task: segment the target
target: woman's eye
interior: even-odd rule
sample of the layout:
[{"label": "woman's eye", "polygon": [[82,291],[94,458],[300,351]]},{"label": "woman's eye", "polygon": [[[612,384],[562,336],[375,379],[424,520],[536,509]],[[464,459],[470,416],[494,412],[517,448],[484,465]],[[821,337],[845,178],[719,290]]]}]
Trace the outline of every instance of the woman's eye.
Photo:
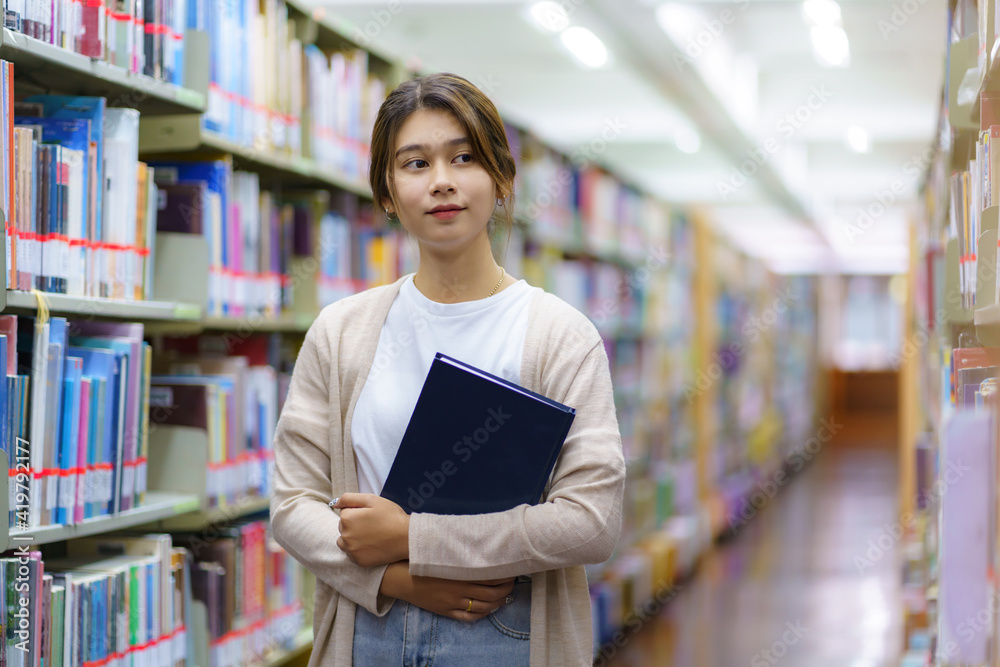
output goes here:
[{"label": "woman's eye", "polygon": [[456,160],[462,163],[469,163],[473,161],[473,158],[471,154],[466,153],[460,155],[455,158]]},{"label": "woman's eye", "polygon": [[404,167],[411,168],[421,168],[427,165],[427,161],[420,159],[416,159],[407,163]]}]

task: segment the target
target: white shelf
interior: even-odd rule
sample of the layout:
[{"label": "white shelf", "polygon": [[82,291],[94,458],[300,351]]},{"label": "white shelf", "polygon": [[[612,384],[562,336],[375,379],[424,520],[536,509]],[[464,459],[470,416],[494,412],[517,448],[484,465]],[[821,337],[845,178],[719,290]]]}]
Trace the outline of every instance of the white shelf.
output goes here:
[{"label": "white shelf", "polygon": [[140,153],[147,159],[171,159],[172,155],[180,153],[211,154],[232,154],[234,169],[253,171],[259,174],[263,183],[279,182],[286,186],[317,187],[334,187],[371,200],[372,194],[367,182],[328,170],[314,160],[235,142],[202,127],[200,116],[188,114],[176,116],[140,117]]},{"label": "white shelf", "polygon": [[[151,301],[132,301],[83,297],[73,297],[61,294],[43,293],[51,315],[80,316],[141,321],[200,321],[202,314],[200,307],[191,304]],[[5,311],[13,310],[35,312],[38,308],[38,301],[33,293],[14,290],[5,290],[5,303],[0,310]]]},{"label": "white shelf", "polygon": [[198,508],[198,497],[189,494],[149,491],[146,494],[146,501],[142,506],[121,512],[117,516],[97,517],[87,519],[78,524],[65,526],[61,525],[47,526],[11,531],[6,527],[3,532],[2,551],[25,545],[33,546],[67,540],[140,526],[165,518],[187,513]]},{"label": "white shelf", "polygon": [[4,28],[0,37],[0,57],[14,63],[15,78],[20,84],[33,80],[46,89],[67,93],[108,97],[109,106],[136,107],[143,114],[186,113],[200,113],[206,108],[206,97],[203,93],[178,86],[143,75],[130,73],[124,69]]},{"label": "white shelf", "polygon": [[261,667],[278,667],[286,664],[290,661],[310,650],[313,644],[313,634],[311,628],[304,628],[294,639],[292,648],[288,650],[277,651],[268,657],[261,665]]},{"label": "white shelf", "polygon": [[276,318],[266,319],[260,316],[248,316],[235,318],[219,317],[209,317],[201,321],[201,329],[213,331],[246,331],[256,333],[269,333],[273,332],[300,333],[306,332],[318,316],[319,312],[310,314],[302,313],[283,313]]},{"label": "white shelf", "polygon": [[247,497],[236,500],[238,502],[222,507],[217,507],[210,509],[201,509],[201,501],[197,500],[189,512],[179,515],[168,516],[157,522],[155,529],[163,531],[195,531],[204,529],[211,526],[218,526],[227,525],[237,519],[260,512],[269,510],[270,504],[269,498]]}]

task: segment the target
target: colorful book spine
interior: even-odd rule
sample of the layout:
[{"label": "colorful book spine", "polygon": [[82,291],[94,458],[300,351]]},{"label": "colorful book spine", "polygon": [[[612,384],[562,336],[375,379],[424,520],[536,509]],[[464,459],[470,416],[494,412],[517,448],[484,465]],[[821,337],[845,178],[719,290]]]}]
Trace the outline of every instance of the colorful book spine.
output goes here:
[{"label": "colorful book spine", "polygon": [[[130,109],[106,109],[105,98],[41,95],[29,99],[42,107],[42,117],[24,116],[12,117],[10,162],[17,165],[9,170],[12,196],[7,223],[9,287],[22,290],[35,289],[74,296],[107,297],[132,300],[150,297],[152,290],[152,260],[155,235],[150,224],[156,192],[148,169],[138,162],[138,112]],[[108,189],[98,186],[107,181]]]}]

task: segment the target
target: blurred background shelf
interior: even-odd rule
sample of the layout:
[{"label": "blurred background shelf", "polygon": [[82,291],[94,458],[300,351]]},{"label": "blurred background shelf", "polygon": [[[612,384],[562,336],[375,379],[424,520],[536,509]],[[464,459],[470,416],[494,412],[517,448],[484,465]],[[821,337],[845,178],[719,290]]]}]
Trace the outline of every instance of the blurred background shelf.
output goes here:
[{"label": "blurred background shelf", "polygon": [[[51,314],[72,317],[78,319],[83,318],[114,319],[136,321],[176,321],[197,322],[202,316],[201,308],[193,304],[152,301],[132,301],[84,297],[74,297],[61,294],[43,293],[43,297]],[[5,305],[0,310],[23,313],[38,312],[38,300],[34,293],[14,290],[5,290]]]},{"label": "blurred background shelf", "polygon": [[137,108],[144,115],[199,113],[205,110],[206,95],[199,91],[181,87],[143,75],[130,73],[124,69],[4,28],[0,37],[0,57],[14,63],[17,73],[19,90],[36,87],[41,91],[58,90],[64,93],[108,97],[108,106]]},{"label": "blurred background shelf", "polygon": [[373,196],[366,182],[324,169],[312,159],[234,142],[202,127],[200,115],[173,115],[140,118],[140,153],[144,159],[172,159],[182,153],[188,157],[215,157],[221,154],[232,155],[234,170],[252,171],[259,174],[262,187],[279,183],[284,187],[321,188],[333,187],[369,199]]}]

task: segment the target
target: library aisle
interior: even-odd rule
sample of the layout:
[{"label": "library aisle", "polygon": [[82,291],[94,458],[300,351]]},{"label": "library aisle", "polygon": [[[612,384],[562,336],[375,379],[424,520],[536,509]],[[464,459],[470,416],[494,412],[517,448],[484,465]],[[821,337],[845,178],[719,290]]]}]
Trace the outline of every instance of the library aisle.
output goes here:
[{"label": "library aisle", "polygon": [[[503,641],[517,667],[581,666],[750,667],[1000,667],[1000,482],[1000,242],[1000,0],[140,0],[6,0],[0,39],[0,382],[0,667],[327,667],[399,667],[352,657],[396,648],[398,612],[383,622],[371,616],[394,597],[461,620],[482,613],[479,626],[448,625],[462,651]],[[532,598],[468,583],[488,575],[531,576]],[[488,619],[486,602],[506,602]]]},{"label": "library aisle", "polygon": [[813,667],[898,667],[901,653],[902,621],[898,600],[900,595],[898,549],[868,553],[896,522],[895,482],[898,467],[892,438],[883,421],[858,418],[865,426],[846,430],[748,525],[706,555],[695,577],[677,586],[676,595],[629,640],[616,655],[598,663],[613,667],[704,667],[782,664]]}]

